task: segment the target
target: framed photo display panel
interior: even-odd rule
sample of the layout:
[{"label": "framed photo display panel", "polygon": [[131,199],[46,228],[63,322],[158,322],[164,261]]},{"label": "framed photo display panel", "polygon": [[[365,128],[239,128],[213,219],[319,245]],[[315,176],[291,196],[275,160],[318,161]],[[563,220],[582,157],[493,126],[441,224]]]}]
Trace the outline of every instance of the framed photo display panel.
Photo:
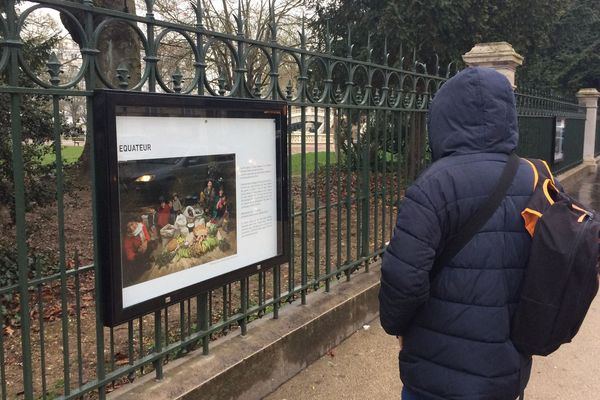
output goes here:
[{"label": "framed photo display panel", "polygon": [[113,326],[273,266],[288,262],[288,222],[286,104],[282,102],[101,90],[94,93],[94,150],[96,177],[97,235],[102,286],[103,320],[105,325]]}]

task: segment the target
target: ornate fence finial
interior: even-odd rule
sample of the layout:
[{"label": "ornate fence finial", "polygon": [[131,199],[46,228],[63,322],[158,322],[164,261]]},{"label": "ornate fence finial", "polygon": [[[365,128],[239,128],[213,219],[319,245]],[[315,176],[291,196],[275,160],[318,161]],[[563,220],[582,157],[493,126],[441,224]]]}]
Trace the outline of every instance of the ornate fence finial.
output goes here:
[{"label": "ornate fence finial", "polygon": [[306,47],[306,23],[305,12],[303,8],[302,17],[301,36],[301,45],[302,49],[305,49]]},{"label": "ornate fence finial", "polygon": [[289,102],[292,98],[292,89],[293,91],[292,81],[290,80],[289,79],[286,88],[286,98]]},{"label": "ornate fence finial", "polygon": [[455,61],[452,61],[448,64],[446,72],[446,76],[444,76],[448,79],[450,78],[452,71],[452,67],[454,63],[455,65]]},{"label": "ornate fence finial", "polygon": [[388,36],[386,33],[384,40],[384,53],[383,51],[384,58],[384,65],[387,66],[388,66],[389,59],[388,46]]},{"label": "ornate fence finial", "polygon": [[52,52],[49,57],[49,59],[46,64],[48,69],[47,70],[50,76],[50,81],[53,86],[57,86],[60,82],[59,74],[63,73],[62,65],[59,61],[55,52]]},{"label": "ornate fence finial", "polygon": [[351,60],[352,58],[352,53],[354,45],[352,44],[351,33],[351,26],[352,25],[348,24],[347,47],[347,58]]},{"label": "ornate fence finial", "polygon": [[123,89],[127,89],[129,85],[129,80],[130,76],[129,71],[126,64],[124,63],[120,63],[116,70],[117,74],[117,77],[119,81],[118,86]]},{"label": "ornate fence finial", "polygon": [[312,96],[314,101],[318,100],[318,99],[320,95],[320,91],[318,87],[316,86],[314,86],[312,92]]},{"label": "ornate fence finial", "polygon": [[219,90],[218,92],[220,96],[224,96],[226,92],[225,86],[225,82],[226,80],[223,71],[219,69],[219,73],[218,84]]},{"label": "ornate fence finial", "polygon": [[153,10],[155,3],[156,0],[145,0],[146,8],[147,13],[146,14],[147,17],[152,18],[154,17]]},{"label": "ornate fence finial", "polygon": [[331,53],[333,40],[331,39],[330,32],[330,22],[331,18],[327,18],[326,21],[325,41],[325,50],[327,54]]},{"label": "ornate fence finial", "polygon": [[275,0],[271,1],[269,0],[269,19],[270,37],[271,42],[276,42],[277,40],[278,28],[276,21],[275,14]]},{"label": "ornate fence finial", "polygon": [[177,93],[180,93],[182,89],[183,76],[179,67],[179,65],[178,64],[175,70],[175,71],[172,75],[173,90]]},{"label": "ornate fence finial", "polygon": [[396,92],[394,87],[393,85],[390,89],[389,94],[389,99],[391,104],[394,104],[396,100]]},{"label": "ornate fence finial", "polygon": [[398,60],[399,64],[399,68],[402,69],[403,69],[404,60],[403,49],[403,44],[401,41],[400,46]]},{"label": "ornate fence finial", "polygon": [[197,5],[193,3],[191,3],[193,9],[195,13],[196,19],[196,27],[200,28],[204,28],[203,23],[203,11],[202,4],[201,0],[197,0]]},{"label": "ornate fence finial", "polygon": [[261,83],[260,76],[257,76],[257,78],[255,80],[253,95],[255,97],[260,97],[261,95],[261,88],[262,84]]},{"label": "ornate fence finial", "polygon": [[342,92],[339,84],[338,83],[335,93],[335,100],[338,104],[339,103],[342,101]]},{"label": "ornate fence finial", "polygon": [[369,63],[372,62],[372,54],[373,50],[372,45],[371,38],[373,34],[370,32],[368,32],[367,43],[367,60]]},{"label": "ornate fence finial", "polygon": [[301,24],[301,29],[298,33],[300,40],[300,46],[302,49],[306,49],[306,42],[305,23],[305,17],[304,12],[303,10]]},{"label": "ornate fence finial", "polygon": [[242,9],[242,1],[238,0],[238,14],[236,17],[234,14],[233,18],[235,19],[237,26],[237,35],[240,36],[244,36],[243,27],[244,27],[244,23]]}]

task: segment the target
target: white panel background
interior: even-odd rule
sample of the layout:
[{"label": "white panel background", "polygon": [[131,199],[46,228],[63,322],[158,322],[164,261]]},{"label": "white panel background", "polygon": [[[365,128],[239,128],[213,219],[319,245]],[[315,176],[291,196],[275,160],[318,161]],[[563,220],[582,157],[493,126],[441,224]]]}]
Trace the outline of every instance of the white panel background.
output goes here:
[{"label": "white panel background", "polygon": [[[123,289],[123,308],[129,307],[144,301],[235,270],[277,255],[276,154],[275,131],[275,119],[214,118],[149,117],[116,116],[117,145],[134,144],[151,144],[151,150],[140,152],[122,152],[118,154],[118,161],[124,161],[160,158],[226,154],[236,153],[236,174],[237,254],[129,287]],[[273,182],[272,204],[268,204],[266,208],[273,221],[272,226],[251,237],[241,238],[239,232],[241,224],[240,168],[247,166],[271,164],[273,169],[266,175],[261,176],[260,180],[269,179]]]}]

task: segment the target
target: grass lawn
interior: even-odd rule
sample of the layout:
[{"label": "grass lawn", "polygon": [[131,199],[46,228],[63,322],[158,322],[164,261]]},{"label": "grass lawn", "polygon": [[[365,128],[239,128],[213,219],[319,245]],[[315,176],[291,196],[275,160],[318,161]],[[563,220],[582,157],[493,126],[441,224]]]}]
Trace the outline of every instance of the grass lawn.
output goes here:
[{"label": "grass lawn", "polygon": [[[83,152],[83,146],[63,146],[62,149],[63,164],[70,164],[76,162]],[[318,162],[319,166],[325,166],[326,162],[326,152],[322,152],[316,153],[312,152],[310,153],[306,153],[306,169],[307,173],[313,172],[315,168],[315,154],[318,154]],[[292,154],[292,175],[297,176],[301,174],[301,154]],[[55,156],[53,152],[52,153],[48,153],[43,157],[42,162],[45,165],[49,164],[55,161]],[[337,163],[336,153],[331,151],[330,158],[331,167]]]},{"label": "grass lawn", "polygon": [[[63,164],[70,164],[76,162],[80,157],[83,151],[84,146],[62,146],[62,156]],[[45,154],[45,155],[42,159],[42,164],[46,165],[55,162],[55,156],[54,152]]]},{"label": "grass lawn", "polygon": [[[317,154],[318,165],[324,167],[326,164],[326,152],[322,152],[316,153],[312,152],[310,153],[306,153],[306,174],[313,172],[315,168],[315,154]],[[301,154],[293,154],[291,162],[292,164],[292,175],[297,176],[301,174]],[[337,161],[335,152],[330,152],[330,165],[333,166],[335,165]]]}]

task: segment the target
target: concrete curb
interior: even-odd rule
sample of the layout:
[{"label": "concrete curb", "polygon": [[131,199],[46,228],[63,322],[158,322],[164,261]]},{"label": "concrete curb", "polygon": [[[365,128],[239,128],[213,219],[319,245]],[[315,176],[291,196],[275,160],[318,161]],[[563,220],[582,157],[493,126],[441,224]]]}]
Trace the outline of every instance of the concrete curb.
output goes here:
[{"label": "concrete curb", "polygon": [[108,399],[130,400],[137,399],[169,400],[173,399],[190,400],[194,399],[213,400],[237,399],[242,398],[247,400],[260,399],[267,395],[339,344],[366,323],[373,320],[378,315],[378,300],[380,264],[370,265],[370,271],[354,274],[350,283],[342,282],[332,287],[329,293],[319,291],[308,296],[306,305],[294,304],[283,307],[277,320],[266,318],[249,324],[247,335],[231,334],[211,345],[211,355],[205,356],[198,351],[166,365],[163,380],[157,382],[151,374],[111,394]]}]

